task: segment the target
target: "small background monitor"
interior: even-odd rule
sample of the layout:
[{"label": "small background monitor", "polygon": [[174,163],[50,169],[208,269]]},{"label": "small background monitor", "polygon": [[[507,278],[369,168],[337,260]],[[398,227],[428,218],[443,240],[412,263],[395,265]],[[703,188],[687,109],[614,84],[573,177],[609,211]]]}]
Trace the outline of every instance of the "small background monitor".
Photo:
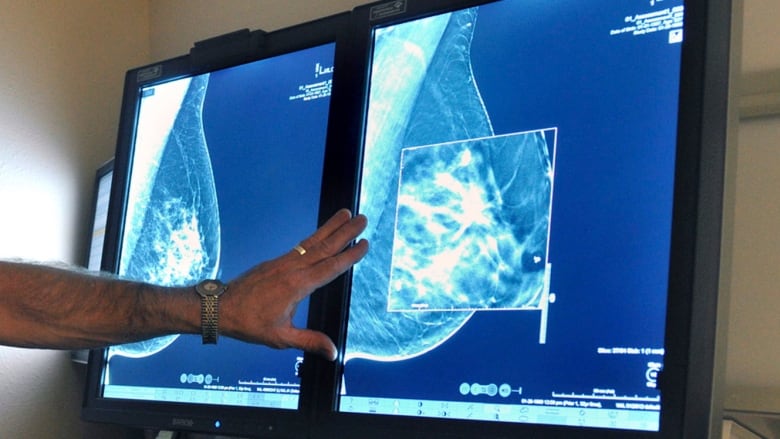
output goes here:
[{"label": "small background monitor", "polygon": [[[113,158],[99,167],[96,172],[94,186],[91,221],[92,221],[89,238],[89,245],[85,256],[84,265],[90,271],[100,271],[105,237],[113,173]],[[71,357],[74,362],[86,364],[88,362],[89,350],[77,350],[71,352]]]},{"label": "small background monitor", "polygon": [[111,159],[100,167],[96,172],[94,200],[93,205],[93,222],[90,237],[90,246],[87,254],[86,265],[87,269],[93,271],[100,271],[105,237],[113,173],[113,169],[114,161]]}]

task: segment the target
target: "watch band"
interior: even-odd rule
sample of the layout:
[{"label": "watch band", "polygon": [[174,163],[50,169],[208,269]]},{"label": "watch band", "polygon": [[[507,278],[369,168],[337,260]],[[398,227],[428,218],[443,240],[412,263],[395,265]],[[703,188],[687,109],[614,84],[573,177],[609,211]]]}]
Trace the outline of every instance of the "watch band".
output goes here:
[{"label": "watch band", "polygon": [[203,344],[216,344],[218,337],[218,331],[219,327],[218,317],[219,301],[217,296],[208,296],[202,297],[201,312],[202,340]]},{"label": "watch band", "polygon": [[228,286],[218,280],[209,279],[203,281],[196,285],[195,289],[201,298],[201,320],[202,344],[216,344],[218,339],[219,331],[219,297],[227,288]]}]

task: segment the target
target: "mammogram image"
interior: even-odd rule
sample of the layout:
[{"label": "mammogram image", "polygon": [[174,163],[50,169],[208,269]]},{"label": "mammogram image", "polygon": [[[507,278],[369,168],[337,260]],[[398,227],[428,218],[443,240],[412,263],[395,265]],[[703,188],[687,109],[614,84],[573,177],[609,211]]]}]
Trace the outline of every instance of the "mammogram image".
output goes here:
[{"label": "mammogram image", "polygon": [[547,248],[557,128],[496,134],[472,68],[472,39],[478,23],[478,7],[378,29],[375,34],[358,211],[370,219],[363,236],[371,242],[371,251],[353,269],[345,359],[362,358],[380,361],[398,361],[421,355],[449,340],[475,313],[483,310],[534,309],[542,305],[549,278]]},{"label": "mammogram image", "polygon": [[[204,133],[202,118],[203,103],[208,86],[208,75],[200,75],[190,80],[156,86],[155,93],[147,102],[150,107],[170,107],[168,117],[162,119],[171,125],[158,121],[154,109],[140,115],[139,130],[145,129],[155,135],[140,138],[136,141],[132,183],[128,204],[128,220],[125,228],[119,274],[126,278],[167,286],[192,285],[201,279],[214,277],[218,274],[221,242],[219,212],[212,166]],[[177,339],[179,335],[170,335],[111,348],[110,354],[130,357],[146,357],[162,351]]]},{"label": "mammogram image", "polygon": [[404,149],[402,153],[388,298],[388,311],[429,311],[514,309],[538,306],[544,288],[552,177],[547,138],[554,137],[554,131],[536,131],[510,135]]}]

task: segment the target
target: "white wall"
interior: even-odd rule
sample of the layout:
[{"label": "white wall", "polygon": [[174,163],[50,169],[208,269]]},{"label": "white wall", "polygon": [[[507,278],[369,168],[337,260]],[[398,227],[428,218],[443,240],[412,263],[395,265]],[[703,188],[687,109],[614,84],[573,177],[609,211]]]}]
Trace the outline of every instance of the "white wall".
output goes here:
[{"label": "white wall", "polygon": [[780,29],[777,24],[780,20],[780,3],[776,0],[744,0],[744,23],[742,53],[742,72],[751,72],[772,70],[780,68]]},{"label": "white wall", "polygon": [[[113,155],[124,69],[149,60],[148,0],[106,2],[99,0],[1,0],[0,5],[0,163],[0,258],[20,258],[81,263],[88,223],[86,213],[96,166]],[[84,370],[71,363],[68,352],[0,348],[0,382],[4,383],[0,397],[0,437],[31,438],[66,438],[87,437],[98,430],[83,425],[79,420]]]},{"label": "white wall", "polygon": [[737,185],[733,258],[732,294],[727,373],[727,381],[731,386],[748,387],[774,387],[780,393],[780,346],[777,339],[780,334],[780,297],[778,293],[780,261],[780,118],[761,118],[741,122],[739,138]]},{"label": "white wall", "polygon": [[[737,151],[734,223],[730,293],[731,293],[726,376],[726,409],[773,411],[780,414],[780,344],[777,339],[780,334],[780,288],[780,166],[780,116],[771,114],[762,117],[742,119],[739,128]],[[744,0],[744,15],[742,52],[743,92],[750,93],[760,90],[764,97],[775,96],[775,109],[780,100],[780,3],[776,0]]]},{"label": "white wall", "polygon": [[3,66],[0,72],[0,149],[0,184],[2,188],[2,205],[23,208],[14,215],[4,215],[0,232],[0,255],[78,261],[83,248],[75,244],[85,228],[81,226],[84,203],[83,192],[90,189],[88,174],[98,162],[112,156],[124,69],[148,58],[147,5],[143,0],[116,5],[93,0],[84,0],[76,3],[61,1],[17,1],[3,1],[0,17],[0,52]]}]

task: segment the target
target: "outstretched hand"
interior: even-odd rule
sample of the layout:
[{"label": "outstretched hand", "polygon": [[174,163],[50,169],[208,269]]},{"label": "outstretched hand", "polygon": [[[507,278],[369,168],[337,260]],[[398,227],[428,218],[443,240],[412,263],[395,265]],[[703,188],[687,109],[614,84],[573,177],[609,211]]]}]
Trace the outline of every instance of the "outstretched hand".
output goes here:
[{"label": "outstretched hand", "polygon": [[362,215],[352,216],[349,210],[343,209],[338,212],[313,234],[289,252],[281,257],[259,264],[231,282],[227,292],[221,297],[221,332],[228,336],[245,341],[264,344],[274,348],[295,348],[317,353],[331,360],[336,358],[336,347],[327,335],[317,331],[294,327],[292,322],[298,303],[310,295],[315,289],[328,283],[347,270],[368,252],[368,241],[362,240],[353,245],[349,245],[366,227],[366,218]]}]

